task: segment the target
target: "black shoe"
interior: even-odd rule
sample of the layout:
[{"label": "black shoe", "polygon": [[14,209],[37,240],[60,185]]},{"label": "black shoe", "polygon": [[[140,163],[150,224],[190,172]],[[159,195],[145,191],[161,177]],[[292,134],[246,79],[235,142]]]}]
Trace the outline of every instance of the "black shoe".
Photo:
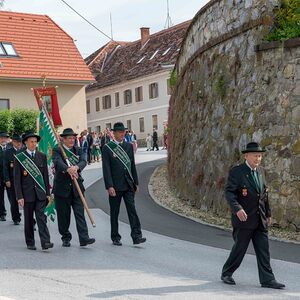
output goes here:
[{"label": "black shoe", "polygon": [[36,250],[36,247],[33,245],[28,245],[27,248],[29,250]]},{"label": "black shoe", "polygon": [[52,248],[53,248],[54,244],[50,242],[46,242],[46,243],[42,245],[42,250],[46,250]]},{"label": "black shoe", "polygon": [[6,221],[6,217],[4,216],[0,216],[0,221]]},{"label": "black shoe", "polygon": [[80,246],[85,246],[95,243],[95,239],[94,238],[90,238],[86,240],[80,242]]},{"label": "black shoe", "polygon": [[122,244],[120,240],[114,240],[113,243],[113,245],[118,246],[122,246]]},{"label": "black shoe", "polygon": [[265,283],[262,283],[261,286],[262,287],[266,288],[281,289],[285,288],[285,285],[281,283],[277,282],[274,278],[274,280],[269,281]]},{"label": "black shoe", "polygon": [[146,238],[136,238],[138,239],[134,239],[133,242],[134,245],[144,243],[146,242]]},{"label": "black shoe", "polygon": [[231,277],[233,276],[226,275],[228,276],[223,276],[222,274],[221,279],[225,284],[234,285],[236,284],[233,278]]},{"label": "black shoe", "polygon": [[14,221],[14,225],[20,225],[20,221]]},{"label": "black shoe", "polygon": [[70,247],[71,245],[70,241],[68,240],[64,240],[62,244],[62,247]]}]

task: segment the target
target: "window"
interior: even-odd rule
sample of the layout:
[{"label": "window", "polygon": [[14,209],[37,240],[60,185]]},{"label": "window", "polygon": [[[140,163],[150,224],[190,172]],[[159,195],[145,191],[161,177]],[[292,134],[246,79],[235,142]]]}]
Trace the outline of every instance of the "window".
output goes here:
[{"label": "window", "polygon": [[9,99],[0,99],[0,110],[5,110],[10,108],[10,103]]},{"label": "window", "polygon": [[170,51],[171,47],[170,47],[166,49],[162,55],[163,56],[164,56]]},{"label": "window", "polygon": [[149,98],[152,99],[157,98],[158,96],[158,83],[151,83],[149,86]]},{"label": "window", "polygon": [[143,101],[143,89],[141,85],[139,88],[138,86],[135,90],[135,100],[136,102],[140,102]]},{"label": "window", "polygon": [[0,56],[18,56],[18,54],[17,54],[15,49],[12,43],[0,42]]},{"label": "window", "polygon": [[153,129],[157,130],[158,128],[158,116],[156,115],[152,115],[152,125]]},{"label": "window", "polygon": [[131,120],[127,120],[127,127],[130,132],[131,130]]},{"label": "window", "polygon": [[159,51],[159,50],[160,49],[156,50],[150,58],[151,61],[156,55]]},{"label": "window", "polygon": [[96,132],[99,133],[101,132],[101,126],[99,125],[100,126],[96,126]]},{"label": "window", "polygon": [[87,100],[86,103],[86,109],[88,115],[90,112],[90,100]]},{"label": "window", "polygon": [[104,109],[110,109],[111,107],[111,95],[107,95],[103,97],[102,96],[103,108]]},{"label": "window", "polygon": [[137,63],[138,64],[142,62],[146,57],[147,56],[143,56]]},{"label": "window", "polygon": [[111,123],[106,123],[105,125],[107,129],[111,130],[111,126],[112,128]]},{"label": "window", "polygon": [[120,106],[119,93],[118,91],[116,94],[115,92],[115,107],[119,107]]},{"label": "window", "polygon": [[100,111],[100,100],[98,96],[95,100],[96,111]]},{"label": "window", "polygon": [[139,119],[139,125],[140,131],[141,133],[145,132],[144,119],[144,117],[140,118]]},{"label": "window", "polygon": [[132,102],[132,92],[129,88],[128,90],[125,90],[124,93],[124,102],[125,106],[127,104],[131,104]]}]

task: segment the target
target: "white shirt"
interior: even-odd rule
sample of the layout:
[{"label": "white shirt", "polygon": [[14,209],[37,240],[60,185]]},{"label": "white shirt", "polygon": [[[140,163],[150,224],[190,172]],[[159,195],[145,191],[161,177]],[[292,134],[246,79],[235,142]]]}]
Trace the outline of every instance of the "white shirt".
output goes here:
[{"label": "white shirt", "polygon": [[33,153],[34,156],[36,151],[37,150],[31,151],[28,149],[26,149],[27,152],[30,156],[31,158]]}]

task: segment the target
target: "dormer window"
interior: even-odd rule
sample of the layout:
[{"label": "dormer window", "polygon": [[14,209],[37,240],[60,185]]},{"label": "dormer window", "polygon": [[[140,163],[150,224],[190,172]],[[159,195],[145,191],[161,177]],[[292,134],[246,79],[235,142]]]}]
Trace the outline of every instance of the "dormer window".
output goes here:
[{"label": "dormer window", "polygon": [[12,43],[6,42],[0,42],[0,56],[13,57],[19,56],[18,55]]}]

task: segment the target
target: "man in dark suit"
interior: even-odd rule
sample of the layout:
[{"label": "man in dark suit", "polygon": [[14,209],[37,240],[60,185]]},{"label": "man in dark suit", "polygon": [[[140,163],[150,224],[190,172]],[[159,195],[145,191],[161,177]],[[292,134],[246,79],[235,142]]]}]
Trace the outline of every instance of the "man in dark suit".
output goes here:
[{"label": "man in dark suit", "polygon": [[[47,220],[44,211],[50,198],[50,191],[47,158],[43,153],[36,150],[40,137],[30,130],[23,135],[22,140],[26,147],[26,149],[20,151],[16,156],[14,162],[14,184],[16,196],[19,205],[23,207],[24,211],[25,233],[25,238],[28,250],[36,250],[34,235],[34,215],[35,213],[42,249],[45,250],[53,247],[53,243],[50,242],[50,235],[47,226]],[[38,168],[35,172],[30,171],[28,166]],[[34,175],[39,173],[40,177]]]},{"label": "man in dark suit", "polygon": [[265,152],[258,143],[252,142],[247,144],[247,148],[241,152],[245,155],[245,162],[231,169],[229,175],[225,190],[226,199],[231,208],[232,214],[233,236],[234,244],[228,259],[223,267],[221,279],[224,283],[234,285],[235,281],[231,276],[240,265],[246,253],[250,240],[252,240],[257,260],[259,275],[259,279],[262,287],[278,289],[282,289],[286,286],[276,281],[270,265],[270,258],[268,238],[268,227],[271,223],[271,212],[268,199],[268,193],[263,170],[260,166],[262,158],[262,153]]},{"label": "man in dark suit", "polygon": [[157,152],[159,150],[158,143],[158,135],[156,130],[154,128],[153,130],[153,134],[152,138],[153,144],[152,150],[153,152],[155,148]]},{"label": "man in dark suit", "polygon": [[75,146],[75,141],[77,134],[70,128],[66,128],[60,136],[61,136],[64,149],[70,153],[75,162],[72,166],[69,166],[64,158],[60,148],[54,148],[52,158],[55,169],[53,192],[55,199],[59,232],[62,237],[63,247],[70,247],[70,242],[72,238],[71,232],[69,230],[71,214],[71,209],[72,207],[75,217],[77,231],[79,236],[80,246],[86,246],[95,242],[95,239],[89,237],[88,230],[84,214],[84,207],[74,183],[73,178],[77,179],[82,192],[84,193],[83,179],[80,174],[86,165],[86,161],[84,158],[82,150],[80,147]]},{"label": "man in dark suit", "polygon": [[92,133],[89,131],[87,135],[87,136],[86,140],[88,144],[88,148],[87,157],[88,164],[90,164],[92,160],[92,154],[93,138]]},{"label": "man in dark suit", "polygon": [[142,237],[141,226],[138,216],[137,216],[134,199],[135,193],[138,189],[138,178],[135,163],[133,147],[131,143],[124,142],[124,137],[126,129],[122,122],[114,123],[113,133],[114,131],[114,140],[105,145],[103,148],[102,160],[103,164],[103,173],[106,189],[108,189],[110,209],[111,231],[111,238],[114,245],[121,246],[121,236],[118,230],[118,219],[121,201],[123,197],[125,204],[131,228],[131,236],[133,240],[133,244],[137,244],[144,243],[147,239]]},{"label": "man in dark suit", "polygon": [[22,146],[22,141],[21,137],[17,134],[13,134],[12,137],[12,147],[8,149],[4,152],[3,163],[3,167],[4,179],[10,204],[11,212],[12,219],[15,225],[19,225],[21,220],[21,216],[19,210],[18,203],[16,197],[14,185],[14,175],[13,177],[14,169],[14,156],[17,152],[21,150]]},{"label": "man in dark suit", "polygon": [[3,159],[4,153],[7,148],[7,144],[9,136],[8,134],[4,132],[0,132],[0,221],[6,221],[6,212],[4,198],[5,186],[6,188],[4,177],[3,163]]}]

